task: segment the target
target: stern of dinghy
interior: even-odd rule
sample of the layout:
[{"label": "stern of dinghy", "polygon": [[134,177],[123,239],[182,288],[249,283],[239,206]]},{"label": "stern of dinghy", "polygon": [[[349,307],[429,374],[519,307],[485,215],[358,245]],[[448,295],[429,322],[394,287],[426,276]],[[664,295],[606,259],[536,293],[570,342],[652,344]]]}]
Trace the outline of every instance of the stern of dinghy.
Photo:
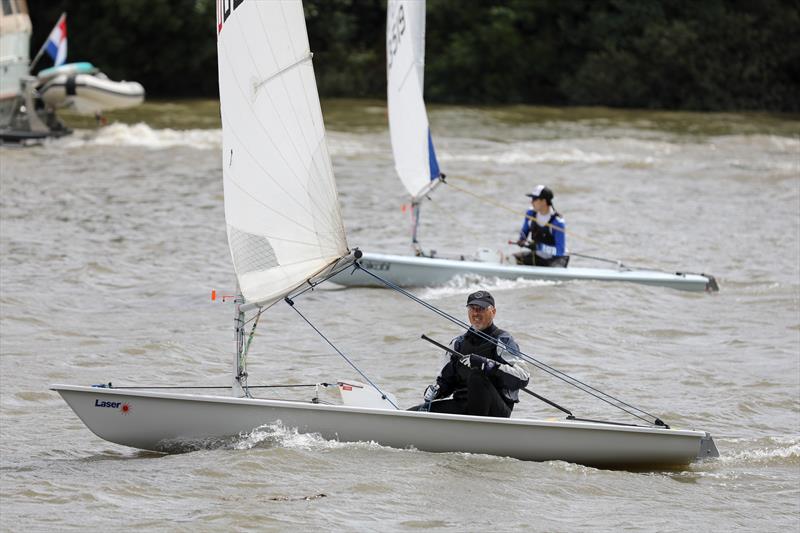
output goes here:
[{"label": "stern of dinghy", "polygon": [[700,449],[697,458],[699,460],[714,458],[718,458],[720,454],[710,433],[706,432],[704,437],[701,438],[700,443]]},{"label": "stern of dinghy", "polygon": [[706,292],[719,292],[719,287],[717,282],[714,276],[709,274],[701,274],[705,276],[708,280],[706,287]]}]

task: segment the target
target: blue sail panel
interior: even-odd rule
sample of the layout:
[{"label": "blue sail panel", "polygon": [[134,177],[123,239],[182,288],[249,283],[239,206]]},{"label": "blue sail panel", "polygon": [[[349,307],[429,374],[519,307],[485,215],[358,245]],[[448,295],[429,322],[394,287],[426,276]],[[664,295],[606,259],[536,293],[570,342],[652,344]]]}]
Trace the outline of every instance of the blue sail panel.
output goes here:
[{"label": "blue sail panel", "polygon": [[435,180],[441,175],[432,140],[429,128],[428,133],[429,162],[430,172],[430,180]]}]

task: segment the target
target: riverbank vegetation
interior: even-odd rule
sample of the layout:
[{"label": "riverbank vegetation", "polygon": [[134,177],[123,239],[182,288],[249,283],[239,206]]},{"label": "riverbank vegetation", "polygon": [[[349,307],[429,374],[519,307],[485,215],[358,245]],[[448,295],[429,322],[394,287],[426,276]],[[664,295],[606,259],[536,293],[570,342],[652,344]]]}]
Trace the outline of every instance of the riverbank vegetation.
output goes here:
[{"label": "riverbank vegetation", "polygon": [[[425,87],[427,102],[475,104],[598,105],[626,108],[698,110],[755,110],[800,112],[800,41],[796,36],[800,23],[800,4],[791,0],[709,0],[702,2],[679,0],[428,0]],[[216,44],[214,33],[216,0],[28,0],[34,31],[32,55],[44,41],[61,11],[68,11],[69,61],[91,61],[114,79],[135,79],[145,86],[150,97],[213,97],[217,95]],[[322,97],[385,97],[385,0],[305,0],[304,4],[319,89]],[[50,66],[44,58],[38,68]]]}]

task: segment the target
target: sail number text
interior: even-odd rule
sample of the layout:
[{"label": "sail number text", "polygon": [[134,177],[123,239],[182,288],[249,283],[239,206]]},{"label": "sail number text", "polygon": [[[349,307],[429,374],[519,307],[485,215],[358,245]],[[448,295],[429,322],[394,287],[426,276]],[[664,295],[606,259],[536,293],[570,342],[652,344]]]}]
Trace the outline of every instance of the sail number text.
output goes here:
[{"label": "sail number text", "polygon": [[391,68],[394,57],[399,48],[400,42],[406,28],[406,23],[403,4],[401,3],[391,20],[389,33],[387,39],[388,68]]},{"label": "sail number text", "polygon": [[217,22],[217,27],[218,35],[221,31],[224,23],[229,17],[235,9],[241,5],[244,0],[216,0]]}]

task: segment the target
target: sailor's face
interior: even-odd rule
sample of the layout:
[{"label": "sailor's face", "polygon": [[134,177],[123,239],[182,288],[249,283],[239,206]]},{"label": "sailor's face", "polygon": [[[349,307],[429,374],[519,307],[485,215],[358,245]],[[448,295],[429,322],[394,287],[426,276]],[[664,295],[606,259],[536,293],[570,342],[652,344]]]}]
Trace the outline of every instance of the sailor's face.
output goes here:
[{"label": "sailor's face", "polygon": [[532,205],[535,211],[542,213],[546,213],[550,210],[546,200],[539,198],[533,198],[532,201]]},{"label": "sailor's face", "polygon": [[478,330],[482,330],[491,325],[495,316],[496,310],[494,306],[490,306],[486,308],[483,308],[477,305],[471,305],[467,307],[469,323]]}]

